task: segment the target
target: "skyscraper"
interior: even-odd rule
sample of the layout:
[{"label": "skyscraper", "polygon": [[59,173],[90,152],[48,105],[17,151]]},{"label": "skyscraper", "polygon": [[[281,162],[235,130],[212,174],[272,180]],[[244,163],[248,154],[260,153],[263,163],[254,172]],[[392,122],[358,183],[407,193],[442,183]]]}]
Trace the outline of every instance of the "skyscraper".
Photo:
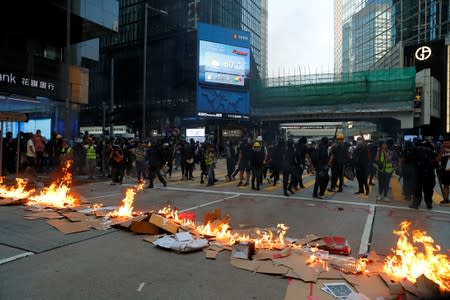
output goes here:
[{"label": "skyscraper", "polygon": [[[173,128],[185,127],[188,122],[197,122],[196,111],[196,88],[198,61],[197,28],[200,22],[248,32],[250,33],[252,77],[263,77],[267,71],[267,0],[229,0],[225,1],[201,0],[120,0],[119,33],[102,39],[101,44],[101,61],[95,73],[96,77],[92,95],[95,95],[96,107],[101,107],[101,100],[114,105],[114,124],[125,124],[136,130],[142,129],[143,92],[143,80],[146,82],[145,98],[146,126],[148,132],[156,131],[166,135]],[[145,11],[145,4],[149,6],[147,21],[147,37],[144,39]],[[85,124],[96,122],[95,118],[86,118]],[[143,73],[144,54],[146,59],[146,74]],[[147,40],[147,53],[144,53],[144,40]],[[112,93],[114,101],[109,101]],[[113,68],[113,76],[109,75]]]}]

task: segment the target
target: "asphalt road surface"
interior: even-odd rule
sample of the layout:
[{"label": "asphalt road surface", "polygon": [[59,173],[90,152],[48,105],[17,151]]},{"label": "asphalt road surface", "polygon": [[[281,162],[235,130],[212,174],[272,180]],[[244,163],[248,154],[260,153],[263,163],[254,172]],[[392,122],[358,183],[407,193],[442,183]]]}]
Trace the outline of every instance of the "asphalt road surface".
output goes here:
[{"label": "asphalt road surface", "polygon": [[[226,251],[220,253],[216,260],[208,260],[202,251],[188,254],[179,254],[158,248],[143,240],[143,236],[118,229],[102,231],[93,230],[65,235],[47,224],[44,220],[26,220],[23,216],[29,213],[22,206],[0,206],[0,299],[284,299],[288,282],[284,277],[249,272],[235,268],[229,263],[230,253]],[[182,181],[180,172],[174,172],[165,189],[157,179],[154,189],[146,189],[137,193],[134,208],[141,211],[156,210],[169,205],[183,211],[193,211],[201,222],[204,212],[220,208],[223,214],[230,214],[232,228],[259,227],[270,227],[282,223],[289,227],[286,237],[300,238],[307,234],[344,236],[350,243],[353,256],[373,250],[382,255],[389,255],[398,238],[392,231],[399,229],[400,222],[407,220],[412,222],[411,228],[425,230],[441,248],[443,253],[450,253],[450,206],[438,204],[442,197],[436,191],[433,209],[427,210],[423,202],[419,210],[408,209],[408,202],[402,199],[400,185],[396,176],[392,179],[391,202],[376,201],[376,185],[368,196],[355,195],[358,183],[346,180],[343,193],[327,193],[324,200],[312,198],[313,175],[304,175],[305,188],[288,197],[284,197],[281,184],[274,186],[265,181],[260,191],[253,191],[249,186],[237,187],[238,181],[225,182],[224,160],[220,160],[216,172],[217,183],[213,186],[200,185],[198,166],[194,173],[195,181]],[[125,189],[135,184],[135,178],[131,176],[125,179],[124,184],[112,186],[108,180],[98,178],[89,182],[83,177],[77,177],[72,190],[80,194],[85,200],[110,206],[118,206],[124,197]]]}]

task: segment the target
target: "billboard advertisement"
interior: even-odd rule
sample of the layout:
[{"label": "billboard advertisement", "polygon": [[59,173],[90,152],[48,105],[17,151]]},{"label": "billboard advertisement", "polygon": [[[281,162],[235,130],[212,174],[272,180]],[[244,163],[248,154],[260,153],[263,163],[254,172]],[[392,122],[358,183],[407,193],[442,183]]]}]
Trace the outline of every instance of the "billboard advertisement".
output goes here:
[{"label": "billboard advertisement", "polygon": [[212,42],[200,40],[199,43],[199,83],[212,84],[219,84],[237,86],[243,87],[248,84],[248,79],[250,68],[250,49]]},{"label": "billboard advertisement", "polygon": [[208,24],[200,23],[198,26],[198,65],[197,88],[197,116],[203,118],[238,119],[249,119],[250,109],[249,98],[250,54],[250,33],[242,31]]}]

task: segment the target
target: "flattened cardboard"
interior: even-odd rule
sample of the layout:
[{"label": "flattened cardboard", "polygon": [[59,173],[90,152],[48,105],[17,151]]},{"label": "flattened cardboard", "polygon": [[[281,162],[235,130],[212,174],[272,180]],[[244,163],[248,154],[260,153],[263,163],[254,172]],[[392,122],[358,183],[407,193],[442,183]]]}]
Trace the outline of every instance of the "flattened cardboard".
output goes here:
[{"label": "flattened cardboard", "polygon": [[7,198],[0,198],[0,206],[15,205],[21,205],[27,202],[28,201],[27,199],[23,199]]},{"label": "flattened cardboard", "polygon": [[431,298],[436,297],[440,295],[440,289],[438,284],[437,284],[433,281],[429,279],[424,275],[423,274],[416,279],[416,284],[420,293],[426,298]]},{"label": "flattened cardboard", "polygon": [[282,275],[286,274],[289,270],[289,268],[285,266],[281,265],[277,266],[273,264],[273,262],[269,260],[264,260],[266,261],[261,261],[259,262],[255,271],[258,273],[273,274],[278,275]]},{"label": "flattened cardboard", "polygon": [[320,273],[318,278],[321,279],[343,279],[342,274],[340,271],[330,268],[329,269],[329,270]]},{"label": "flattened cardboard", "polygon": [[110,228],[109,224],[106,223],[100,220],[93,220],[89,219],[81,222],[87,224],[89,228],[93,228],[97,230],[103,231],[106,230]]},{"label": "flattened cardboard", "polygon": [[365,295],[371,299],[375,299],[380,296],[389,299],[390,297],[390,292],[388,287],[380,277],[376,274],[368,274],[370,275],[362,274],[358,275],[348,274],[342,274],[344,279],[345,279],[360,293]]},{"label": "flattened cardboard", "polygon": [[244,260],[231,257],[231,259],[230,261],[233,266],[237,268],[247,270],[252,272],[256,270],[260,261],[256,261]]},{"label": "flattened cardboard", "polygon": [[70,212],[64,212],[63,215],[65,217],[71,221],[74,222],[78,222],[83,221],[88,219],[88,217],[86,215],[79,212],[76,212],[72,211]]},{"label": "flattened cardboard", "polygon": [[157,214],[152,214],[150,218],[150,223],[151,223],[171,233],[175,233],[178,231],[179,225],[177,224],[173,221],[169,219],[163,217]]},{"label": "flattened cardboard", "polygon": [[293,279],[289,279],[287,288],[284,300],[297,300],[301,299],[312,300],[335,300],[337,299],[321,290],[325,281],[322,280],[316,283],[310,282],[307,283],[300,280]]},{"label": "flattened cardboard", "polygon": [[[132,218],[126,217],[115,217],[110,220],[110,226],[115,227],[122,227],[122,224],[127,222]],[[126,228],[128,228],[127,226]]]},{"label": "flattened cardboard", "polygon": [[27,215],[25,215],[26,218],[31,219],[31,218],[36,219],[58,219],[63,218],[63,216],[57,212],[53,211],[40,211],[42,212],[38,212]]},{"label": "flattened cardboard", "polygon": [[411,282],[408,279],[404,278],[400,280],[400,282],[404,289],[410,293],[420,298],[421,297],[423,296],[417,287]]},{"label": "flattened cardboard", "polygon": [[62,220],[54,219],[52,220],[48,220],[47,223],[54,227],[65,234],[69,234],[79,232],[88,231],[89,227],[87,223],[83,222],[71,222],[67,220],[63,219]]},{"label": "flattened cardboard", "polygon": [[390,292],[390,294],[395,295],[402,295],[404,294],[404,290],[399,281],[398,278],[393,277],[384,272],[379,273],[379,275],[389,288]]},{"label": "flattened cardboard", "polygon": [[203,250],[205,253],[205,258],[210,259],[216,259],[219,252],[220,251],[212,250],[214,249],[210,249],[206,248],[208,249],[203,249]]},{"label": "flattened cardboard", "polygon": [[297,276],[300,279],[307,282],[316,282],[319,276],[320,271],[307,265],[307,259],[308,259],[305,255],[301,255],[294,253],[289,256],[282,258],[278,259],[274,259],[273,261],[275,265],[282,265],[287,267],[291,269]]}]

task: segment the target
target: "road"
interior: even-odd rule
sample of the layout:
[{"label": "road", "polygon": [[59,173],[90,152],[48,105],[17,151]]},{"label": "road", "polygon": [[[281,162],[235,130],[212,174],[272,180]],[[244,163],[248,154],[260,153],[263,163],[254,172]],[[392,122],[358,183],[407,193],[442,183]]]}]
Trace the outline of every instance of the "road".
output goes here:
[{"label": "road", "polygon": [[[234,268],[229,262],[230,252],[221,252],[215,261],[206,259],[203,252],[180,254],[160,249],[143,240],[140,235],[117,229],[102,231],[91,230],[86,232],[65,235],[46,224],[44,220],[26,220],[22,217],[27,214],[23,206],[1,206],[0,214],[0,299],[244,299],[284,299],[288,282],[286,278],[249,272]],[[198,168],[194,173],[195,181],[181,181],[180,172],[175,172],[165,188],[156,180],[154,189],[146,189],[136,195],[135,210],[148,211],[170,205],[184,211],[195,211],[198,220],[202,220],[203,213],[220,207],[223,214],[230,214],[232,228],[276,226],[279,222],[289,226],[287,237],[300,238],[307,234],[344,236],[350,243],[353,257],[372,249],[382,255],[391,254],[391,248],[395,246],[397,238],[392,232],[398,228],[401,221],[408,220],[412,222],[411,228],[425,230],[447,254],[450,248],[450,206],[438,204],[440,198],[436,192],[433,210],[426,210],[424,202],[419,210],[408,209],[408,204],[401,196],[400,185],[395,177],[392,182],[391,202],[376,202],[375,186],[368,197],[355,195],[356,182],[346,181],[343,193],[328,193],[324,200],[312,198],[313,176],[304,176],[305,188],[288,197],[283,196],[282,185],[273,186],[265,183],[260,191],[254,191],[247,187],[237,187],[237,181],[226,182],[224,160],[219,160],[216,176],[219,180],[216,185],[208,187],[199,183]],[[74,185],[73,190],[92,203],[102,203],[106,206],[119,205],[126,188],[134,185],[134,177],[128,177],[122,185],[111,186],[109,182],[101,179]]]}]

